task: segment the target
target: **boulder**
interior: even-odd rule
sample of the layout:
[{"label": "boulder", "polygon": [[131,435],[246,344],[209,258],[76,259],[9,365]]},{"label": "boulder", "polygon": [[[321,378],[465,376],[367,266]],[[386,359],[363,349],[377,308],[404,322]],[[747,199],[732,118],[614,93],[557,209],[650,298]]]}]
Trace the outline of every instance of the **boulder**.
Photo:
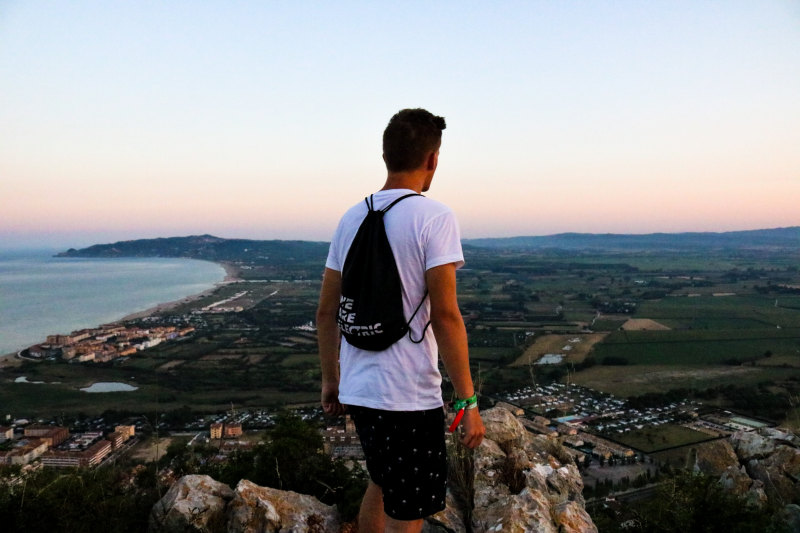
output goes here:
[{"label": "boulder", "polygon": [[560,533],[581,533],[598,532],[597,528],[584,508],[582,503],[574,501],[570,501],[557,505],[554,510],[554,517]]},{"label": "boulder", "polygon": [[267,487],[261,487],[247,480],[241,480],[237,486],[234,497],[228,505],[227,531],[231,533],[323,533],[339,531],[340,525],[339,517],[335,507],[323,504],[313,497],[290,491],[284,491]]},{"label": "boulder", "polygon": [[472,531],[537,532],[591,532],[597,530],[585,509],[582,496],[583,482],[574,462],[557,441],[549,437],[530,434],[511,413],[500,406],[481,413],[487,429],[485,440],[474,452],[474,486],[472,520]]},{"label": "boulder", "polygon": [[800,450],[783,445],[777,447],[774,453],[762,459],[752,459],[745,464],[748,475],[755,480],[762,482],[766,493],[771,500],[776,499],[779,503],[800,501],[800,487],[797,482],[800,475]]},{"label": "boulder", "polygon": [[743,463],[752,459],[758,459],[763,458],[773,453],[776,447],[776,441],[773,439],[754,432],[739,431],[731,435],[729,439],[735,450],[736,455]]},{"label": "boulder", "polygon": [[510,411],[501,407],[496,407],[491,409],[481,412],[481,417],[486,428],[486,438],[492,440],[505,449],[509,449],[516,446],[520,446],[524,437],[530,435],[525,428]]},{"label": "boulder", "polygon": [[518,494],[502,496],[486,507],[475,507],[472,524],[474,532],[485,532],[502,531],[506,533],[558,533],[558,528],[551,517],[549,500],[540,492],[526,488]]},{"label": "boulder", "polygon": [[729,464],[719,475],[721,485],[736,494],[745,497],[749,504],[761,506],[769,501],[776,505],[786,502],[800,501],[800,451],[797,447],[798,439],[788,432],[774,428],[761,428],[755,431],[739,431],[730,436],[728,440],[736,458],[736,464],[732,463],[723,441],[718,441],[712,446],[700,447],[695,467],[714,476],[724,465]]},{"label": "boulder", "polygon": [[780,428],[772,428],[766,427],[760,429],[759,432],[762,436],[771,438],[776,441],[795,446],[800,445],[800,439],[795,435]]},{"label": "boulder", "polygon": [[722,487],[739,497],[745,498],[748,504],[757,507],[763,506],[767,501],[767,496],[763,488],[763,482],[751,479],[747,474],[744,467],[730,466],[720,477],[720,483]]},{"label": "boulder", "polygon": [[697,471],[702,472],[715,477],[720,476],[730,468],[739,466],[739,460],[735,451],[731,443],[726,440],[718,440],[699,447],[697,450],[694,468]]},{"label": "boulder", "polygon": [[454,497],[452,492],[448,491],[446,495],[446,508],[438,513],[427,519],[423,527],[422,533],[465,533],[467,532],[460,503]]},{"label": "boulder", "polygon": [[234,492],[226,485],[204,475],[188,475],[179,479],[154,506],[149,517],[149,532],[154,533],[178,533],[212,533],[225,531],[226,517],[225,513],[227,504],[234,496]]}]

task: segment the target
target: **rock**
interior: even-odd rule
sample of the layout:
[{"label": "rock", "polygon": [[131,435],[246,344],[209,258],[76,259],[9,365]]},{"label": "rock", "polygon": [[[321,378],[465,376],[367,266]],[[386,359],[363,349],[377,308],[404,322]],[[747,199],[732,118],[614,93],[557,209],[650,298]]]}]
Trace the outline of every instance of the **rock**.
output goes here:
[{"label": "rock", "polygon": [[726,440],[718,440],[699,447],[697,450],[694,469],[715,477],[720,476],[727,471],[729,467],[739,467],[739,460],[735,451],[731,443]]},{"label": "rock", "polygon": [[[452,443],[449,452],[459,465],[450,469],[452,486],[447,495],[446,509],[427,519],[423,530],[427,533],[458,533],[475,532],[592,533],[598,531],[584,508],[581,477],[572,458],[555,439],[529,433],[511,412],[500,406],[481,413],[488,432],[484,442],[472,452]],[[241,480],[235,490],[206,476],[185,476],[176,482],[166,495],[152,508],[150,533],[220,532],[243,533],[269,532],[282,533],[337,533],[344,528],[334,507],[328,506],[309,496],[260,486],[246,480]]]},{"label": "rock", "polygon": [[506,409],[496,407],[480,413],[486,429],[486,433],[485,438],[494,441],[504,449],[508,449],[515,446],[519,446],[523,438],[529,434],[525,428],[516,418],[511,412]]},{"label": "rock", "polygon": [[751,479],[747,474],[744,467],[730,466],[720,477],[720,483],[722,487],[739,497],[745,498],[748,504],[757,507],[762,507],[767,501],[767,496],[763,488],[763,482]]},{"label": "rock", "polygon": [[473,501],[476,508],[487,507],[499,499],[509,495],[509,488],[506,480],[507,474],[507,456],[495,441],[488,439],[484,439],[480,446],[474,450],[474,478],[473,482],[474,490]]},{"label": "rock", "polygon": [[786,446],[778,446],[774,453],[762,459],[752,459],[746,464],[747,473],[754,479],[762,482],[766,493],[770,500],[774,499],[779,502],[791,502],[800,500],[800,487],[797,482],[800,471],[800,450]]},{"label": "rock", "polygon": [[723,472],[720,477],[720,483],[723,488],[738,496],[744,496],[750,489],[753,484],[753,480],[748,476],[743,467],[734,466],[732,465]]},{"label": "rock", "polygon": [[236,489],[234,497],[228,506],[228,514],[227,531],[231,533],[259,533],[263,532],[276,533],[323,533],[339,531],[340,521],[335,507],[326,505],[311,496],[259,486],[247,480],[241,480]]},{"label": "rock", "polygon": [[548,437],[529,433],[513,415],[499,406],[481,413],[487,427],[486,439],[474,452],[475,469],[472,523],[473,531],[534,532],[568,532],[597,531],[585,508],[582,494],[583,482],[574,462],[557,441]]},{"label": "rock", "polygon": [[519,494],[503,496],[487,507],[480,508],[476,507],[473,513],[473,532],[488,532],[501,531],[505,533],[557,533],[558,529],[550,514],[550,506],[546,497],[538,491],[533,491],[526,488]]},{"label": "rock", "polygon": [[777,441],[796,446],[800,443],[800,439],[796,436],[779,428],[762,428],[758,431],[762,436],[770,438]]},{"label": "rock", "polygon": [[735,452],[741,461],[745,462],[750,460],[763,458],[774,452],[776,447],[776,443],[774,439],[763,436],[755,432],[748,432],[740,431],[731,435],[729,439],[735,450]]},{"label": "rock", "polygon": [[789,477],[793,482],[800,479],[800,451],[796,448],[784,445],[778,445],[774,453],[763,460],[764,464],[773,467],[781,472],[781,474]]},{"label": "rock", "polygon": [[225,531],[226,518],[225,513],[227,502],[234,498],[234,492],[226,485],[204,475],[188,475],[179,479],[169,490],[154,506],[149,517],[149,528],[150,533],[163,532],[186,532],[209,533]]},{"label": "rock", "polygon": [[422,533],[466,533],[467,531],[462,516],[462,512],[451,491],[448,491],[446,497],[446,509],[426,519]]},{"label": "rock", "polygon": [[595,533],[598,531],[590,516],[586,511],[582,504],[574,501],[570,501],[561,504],[556,507],[554,511],[554,515],[555,521],[559,528],[559,533]]}]

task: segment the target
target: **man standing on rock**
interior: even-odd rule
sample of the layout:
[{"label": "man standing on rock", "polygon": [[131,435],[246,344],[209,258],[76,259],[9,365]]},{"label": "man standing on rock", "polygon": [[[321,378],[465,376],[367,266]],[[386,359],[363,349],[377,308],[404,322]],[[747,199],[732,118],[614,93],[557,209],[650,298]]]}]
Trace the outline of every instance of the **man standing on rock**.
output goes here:
[{"label": "man standing on rock", "polygon": [[[322,374],[322,406],[327,415],[342,415],[347,410],[353,418],[365,453],[370,479],[359,513],[360,532],[420,532],[424,518],[444,509],[447,466],[444,433],[445,421],[437,354],[440,355],[455,390],[462,428],[461,442],[471,449],[481,444],[485,430],[478,411],[469,365],[466,330],[456,300],[456,269],[464,264],[457,221],[449,207],[423,196],[412,196],[393,206],[383,217],[387,237],[391,246],[402,284],[404,315],[411,318],[409,333],[381,352],[358,349],[341,336],[337,322],[342,290],[342,271],[348,251],[368,208],[363,200],[346,212],[339,224],[329,250],[317,314],[317,322]],[[392,117],[383,134],[383,156],[388,172],[383,188],[371,196],[375,210],[383,209],[402,196],[428,191],[437,166],[445,120],[422,109],[404,109]],[[429,321],[434,335],[424,334]]]}]

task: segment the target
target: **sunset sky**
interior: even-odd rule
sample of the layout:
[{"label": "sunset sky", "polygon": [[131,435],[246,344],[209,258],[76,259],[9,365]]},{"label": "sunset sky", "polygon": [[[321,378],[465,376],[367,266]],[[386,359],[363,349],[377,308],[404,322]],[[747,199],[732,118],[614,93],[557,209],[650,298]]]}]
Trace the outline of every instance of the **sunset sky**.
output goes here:
[{"label": "sunset sky", "polygon": [[740,230],[800,225],[800,3],[796,1],[574,1],[422,2],[136,1],[0,1],[0,246],[80,246],[117,240],[206,233],[232,238],[329,240],[341,212],[383,184],[380,136],[391,114],[404,107],[425,107],[447,119],[438,172],[429,195],[450,205],[459,217],[464,237],[545,235],[562,232],[625,233]]}]

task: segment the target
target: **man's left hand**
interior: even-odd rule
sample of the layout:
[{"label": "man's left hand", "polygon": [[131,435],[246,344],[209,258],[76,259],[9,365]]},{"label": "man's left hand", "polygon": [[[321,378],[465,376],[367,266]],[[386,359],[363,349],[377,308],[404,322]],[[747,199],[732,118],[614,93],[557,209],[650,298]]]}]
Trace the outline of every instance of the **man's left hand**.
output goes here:
[{"label": "man's left hand", "polygon": [[477,408],[465,410],[464,415],[461,422],[462,426],[462,435],[459,441],[468,448],[473,449],[480,445],[484,437],[486,430],[483,423]]}]

